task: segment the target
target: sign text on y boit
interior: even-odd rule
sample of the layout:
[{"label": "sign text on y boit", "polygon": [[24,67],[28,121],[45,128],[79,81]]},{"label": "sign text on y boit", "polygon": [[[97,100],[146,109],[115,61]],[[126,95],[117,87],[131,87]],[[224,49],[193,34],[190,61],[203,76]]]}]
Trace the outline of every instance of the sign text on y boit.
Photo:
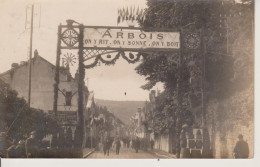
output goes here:
[{"label": "sign text on y boit", "polygon": [[151,32],[143,31],[139,29],[131,29],[109,28],[99,28],[85,27],[84,30],[84,40],[83,40],[85,48],[93,48],[126,49],[140,50],[145,49],[160,49],[164,50],[179,49],[180,47],[180,32]]}]

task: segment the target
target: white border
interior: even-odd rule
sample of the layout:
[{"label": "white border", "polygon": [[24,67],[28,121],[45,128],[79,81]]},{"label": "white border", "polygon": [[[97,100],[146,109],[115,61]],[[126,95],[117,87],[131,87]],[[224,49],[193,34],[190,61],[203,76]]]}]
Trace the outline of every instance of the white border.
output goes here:
[{"label": "white border", "polygon": [[192,159],[182,160],[184,159],[164,159],[159,160],[153,159],[149,160],[145,159],[137,159],[139,160],[131,159],[127,160],[123,159],[108,160],[94,159],[28,159],[1,159],[1,166],[6,167],[53,167],[51,166],[59,167],[119,167],[134,167],[138,166],[143,167],[161,167],[159,166],[167,167],[171,167],[175,166],[182,167],[193,167],[195,166],[204,167],[202,166],[211,167],[260,167],[260,144],[259,146],[260,138],[260,128],[260,117],[259,113],[260,105],[259,98],[260,100],[260,92],[259,88],[260,82],[260,49],[259,45],[260,35],[260,21],[259,23],[260,14],[259,10],[260,6],[260,1],[255,0],[255,60],[255,150],[253,159],[242,160],[220,159],[211,159],[207,160],[203,159],[198,160]]}]

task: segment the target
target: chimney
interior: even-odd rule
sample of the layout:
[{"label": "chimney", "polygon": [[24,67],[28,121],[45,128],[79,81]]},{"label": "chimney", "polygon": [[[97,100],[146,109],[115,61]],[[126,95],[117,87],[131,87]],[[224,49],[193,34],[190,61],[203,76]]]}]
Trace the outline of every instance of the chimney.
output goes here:
[{"label": "chimney", "polygon": [[17,63],[12,63],[11,66],[11,68],[16,68],[20,65]]},{"label": "chimney", "polygon": [[26,63],[25,61],[20,61],[20,65],[22,65]]},{"label": "chimney", "polygon": [[35,49],[34,53],[34,57],[40,56],[39,55],[37,49]]}]

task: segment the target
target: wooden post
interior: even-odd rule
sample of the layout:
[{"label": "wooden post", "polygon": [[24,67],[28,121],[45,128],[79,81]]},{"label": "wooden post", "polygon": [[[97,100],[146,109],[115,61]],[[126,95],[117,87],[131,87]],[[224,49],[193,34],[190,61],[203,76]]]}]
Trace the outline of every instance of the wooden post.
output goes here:
[{"label": "wooden post", "polygon": [[31,27],[30,36],[30,46],[29,61],[29,72],[28,83],[29,81],[28,86],[28,104],[30,108],[31,94],[31,66],[32,52],[32,48],[33,32],[33,21],[34,9],[34,5],[32,5],[31,14],[31,24],[30,29]]},{"label": "wooden post", "polygon": [[202,71],[201,78],[201,99],[202,103],[201,101],[202,109],[202,127],[206,127],[205,105],[205,90],[204,92],[205,86],[205,82],[204,84],[205,80],[205,50],[204,33],[204,26],[202,26],[200,34],[201,38],[201,73]]},{"label": "wooden post", "polygon": [[83,103],[84,97],[84,84],[85,72],[83,56],[83,45],[84,31],[83,33],[84,28],[82,24],[80,25],[79,26],[79,49],[78,53],[79,59],[79,66],[78,73],[79,71],[78,86],[78,124],[80,140],[79,140],[82,147],[83,147],[84,131],[84,113],[83,115],[84,108]]},{"label": "wooden post", "polygon": [[180,136],[182,124],[182,107],[183,95],[182,88],[183,82],[182,84],[183,61],[183,52],[182,50],[183,46],[182,39],[182,35],[183,33],[181,29],[180,31],[180,46],[179,59],[178,70],[177,87],[177,102],[178,108],[176,114],[176,133],[176,154],[177,158],[180,158],[180,150],[181,152],[180,143]]},{"label": "wooden post", "polygon": [[58,33],[57,34],[58,36],[57,45],[56,60],[55,75],[54,81],[55,79],[54,88],[54,96],[53,111],[56,117],[57,111],[58,95],[58,91],[59,79],[59,75],[60,63],[61,45],[61,25],[59,25],[58,29]]}]

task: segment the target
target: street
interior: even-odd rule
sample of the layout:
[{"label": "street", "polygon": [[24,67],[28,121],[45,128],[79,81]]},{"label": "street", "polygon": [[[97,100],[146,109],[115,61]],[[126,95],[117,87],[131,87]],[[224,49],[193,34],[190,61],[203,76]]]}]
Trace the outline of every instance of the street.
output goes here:
[{"label": "street", "polygon": [[111,147],[109,156],[105,155],[104,154],[102,150],[98,151],[96,151],[86,158],[92,159],[90,158],[107,159],[140,159],[144,158],[147,159],[152,159],[165,158],[165,157],[154,154],[156,153],[144,152],[143,150],[139,150],[137,154],[134,149],[121,147],[119,155],[116,155],[115,150],[115,148],[112,148]]}]

